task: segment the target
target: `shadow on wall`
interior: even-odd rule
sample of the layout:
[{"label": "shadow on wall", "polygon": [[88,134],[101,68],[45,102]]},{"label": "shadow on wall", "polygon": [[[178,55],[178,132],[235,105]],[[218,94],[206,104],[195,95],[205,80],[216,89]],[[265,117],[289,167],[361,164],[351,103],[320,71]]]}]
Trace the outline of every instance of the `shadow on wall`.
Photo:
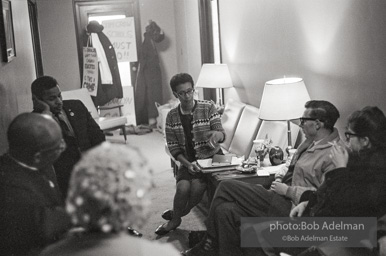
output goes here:
[{"label": "shadow on wall", "polygon": [[156,44],[156,48],[157,50],[160,54],[159,59],[161,71],[162,79],[161,77],[162,87],[162,93],[163,97],[162,102],[159,102],[161,105],[166,103],[167,102],[172,99],[174,99],[174,97],[171,90],[169,85],[169,81],[171,77],[171,74],[168,74],[166,68],[167,64],[162,56],[163,53],[167,51],[170,47],[171,43],[170,38],[166,35],[168,34],[164,34],[164,40]]}]

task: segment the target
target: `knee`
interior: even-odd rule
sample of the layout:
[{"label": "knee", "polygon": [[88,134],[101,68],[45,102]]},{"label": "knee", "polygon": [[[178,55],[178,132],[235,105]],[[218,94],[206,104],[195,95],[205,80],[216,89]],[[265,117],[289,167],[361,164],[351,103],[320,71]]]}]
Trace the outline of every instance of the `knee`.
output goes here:
[{"label": "knee", "polygon": [[187,181],[181,180],[183,181],[178,182],[177,185],[176,189],[176,193],[181,194],[188,194],[190,191],[190,183]]},{"label": "knee", "polygon": [[221,182],[220,182],[216,190],[216,192],[219,192],[228,191],[233,188],[235,187],[234,181],[232,180],[225,180]]},{"label": "knee", "polygon": [[227,202],[220,205],[216,208],[215,215],[216,222],[220,225],[226,225],[239,226],[240,224],[240,215],[238,215],[238,210],[236,209],[237,205],[235,203],[231,202]]},{"label": "knee", "polygon": [[221,218],[222,217],[226,217],[232,215],[232,212],[234,207],[234,203],[232,202],[224,202],[217,207],[215,211],[216,215]]}]

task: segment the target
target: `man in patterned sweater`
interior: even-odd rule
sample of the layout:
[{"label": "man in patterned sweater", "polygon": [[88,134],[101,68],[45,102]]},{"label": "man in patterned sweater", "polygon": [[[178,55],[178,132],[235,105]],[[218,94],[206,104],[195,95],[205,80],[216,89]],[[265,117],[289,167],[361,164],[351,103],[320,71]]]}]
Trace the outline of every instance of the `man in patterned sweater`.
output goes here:
[{"label": "man in patterned sweater", "polygon": [[181,164],[176,174],[176,192],[173,203],[173,210],[167,210],[162,215],[163,218],[170,221],[159,226],[156,231],[156,234],[163,235],[177,228],[181,223],[181,217],[187,215],[194,206],[199,203],[206,188],[206,184],[202,173],[195,161],[199,159],[211,158],[214,154],[223,154],[219,144],[224,141],[225,137],[224,131],[222,127],[220,115],[217,111],[215,106],[212,102],[199,100],[194,100],[194,83],[192,77],[188,74],[182,73],[176,75],[171,79],[170,84],[173,94],[179,99],[180,104],[169,112],[166,119],[166,125],[165,129],[167,145],[170,152],[174,159],[180,162]]}]

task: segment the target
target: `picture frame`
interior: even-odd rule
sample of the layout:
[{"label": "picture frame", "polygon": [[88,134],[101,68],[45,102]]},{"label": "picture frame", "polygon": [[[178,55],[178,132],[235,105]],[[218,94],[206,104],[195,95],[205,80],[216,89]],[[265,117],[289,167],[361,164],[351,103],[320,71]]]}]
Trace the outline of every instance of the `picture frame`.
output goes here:
[{"label": "picture frame", "polygon": [[9,62],[13,60],[16,56],[16,52],[15,43],[13,23],[12,14],[12,10],[11,1],[9,0],[1,0],[1,4],[0,21],[0,38],[1,50],[2,58],[4,62]]}]

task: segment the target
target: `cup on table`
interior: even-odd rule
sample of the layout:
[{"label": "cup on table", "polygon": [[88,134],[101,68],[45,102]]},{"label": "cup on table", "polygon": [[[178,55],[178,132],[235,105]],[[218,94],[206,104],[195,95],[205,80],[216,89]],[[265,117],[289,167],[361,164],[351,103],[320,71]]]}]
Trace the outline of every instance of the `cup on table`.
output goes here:
[{"label": "cup on table", "polygon": [[257,139],[253,141],[253,148],[256,155],[256,157],[258,161],[258,167],[260,167],[260,161],[261,163],[264,159],[265,153],[264,139]]}]

